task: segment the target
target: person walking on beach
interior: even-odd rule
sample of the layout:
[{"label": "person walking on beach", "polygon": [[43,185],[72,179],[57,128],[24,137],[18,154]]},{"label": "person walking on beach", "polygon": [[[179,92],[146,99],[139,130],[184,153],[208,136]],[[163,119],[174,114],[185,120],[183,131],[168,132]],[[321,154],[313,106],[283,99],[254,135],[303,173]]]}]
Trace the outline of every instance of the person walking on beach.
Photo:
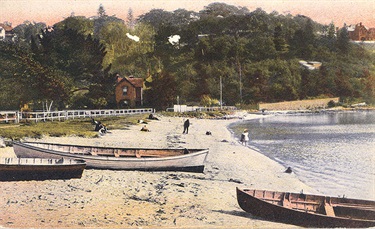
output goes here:
[{"label": "person walking on beach", "polygon": [[249,134],[247,129],[244,129],[243,134],[242,132],[240,142],[246,146],[248,141],[249,141]]},{"label": "person walking on beach", "polygon": [[184,133],[188,134],[188,129],[190,125],[189,119],[187,119],[184,123],[184,129],[183,134],[186,134]]}]

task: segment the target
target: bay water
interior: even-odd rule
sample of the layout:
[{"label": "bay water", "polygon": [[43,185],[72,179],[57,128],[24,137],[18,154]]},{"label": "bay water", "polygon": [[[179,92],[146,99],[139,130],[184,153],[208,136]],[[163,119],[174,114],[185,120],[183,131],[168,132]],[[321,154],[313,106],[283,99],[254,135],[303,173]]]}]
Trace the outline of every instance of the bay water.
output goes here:
[{"label": "bay water", "polygon": [[245,128],[250,131],[250,141],[248,147],[254,149],[287,167],[291,167],[293,171],[301,181],[314,188],[324,195],[345,197],[350,198],[375,200],[375,111],[358,111],[348,112],[341,112],[305,114],[279,115],[251,120],[246,120],[235,123],[229,127],[238,139]]}]

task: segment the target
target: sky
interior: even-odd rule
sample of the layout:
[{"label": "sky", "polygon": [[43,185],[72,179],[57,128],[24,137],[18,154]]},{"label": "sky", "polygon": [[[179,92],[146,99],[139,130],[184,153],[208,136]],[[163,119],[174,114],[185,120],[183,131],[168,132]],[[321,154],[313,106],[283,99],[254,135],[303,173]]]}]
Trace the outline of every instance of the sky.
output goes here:
[{"label": "sky", "polygon": [[338,27],[342,27],[345,23],[349,25],[362,22],[366,26],[370,28],[375,28],[375,0],[221,0],[127,0],[0,0],[0,23],[6,21],[12,23],[13,28],[25,21],[44,22],[48,25],[52,25],[68,17],[74,12],[74,16],[96,16],[100,4],[103,5],[107,15],[114,15],[119,18],[126,20],[130,7],[136,17],[153,9],[163,9],[167,11],[173,11],[177,9],[181,9],[192,10],[198,12],[211,3],[216,2],[220,2],[236,6],[247,7],[251,12],[257,8],[261,8],[268,13],[275,11],[281,14],[290,14],[294,15],[301,14],[307,16],[320,23],[324,24],[328,24],[332,22]]}]

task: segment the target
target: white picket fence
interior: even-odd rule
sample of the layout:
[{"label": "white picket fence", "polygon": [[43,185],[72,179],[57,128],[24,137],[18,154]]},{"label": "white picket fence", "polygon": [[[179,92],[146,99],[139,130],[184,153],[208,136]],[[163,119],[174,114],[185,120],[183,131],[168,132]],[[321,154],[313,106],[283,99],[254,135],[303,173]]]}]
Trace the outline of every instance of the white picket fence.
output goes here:
[{"label": "white picket fence", "polygon": [[226,111],[230,110],[234,110],[238,109],[234,106],[224,106],[218,107],[220,106],[210,107],[202,107],[196,106],[178,105],[174,105],[174,107],[172,108],[167,108],[166,112],[167,111],[178,112],[206,112],[213,111],[226,110]]},{"label": "white picket fence", "polygon": [[81,118],[101,117],[122,116],[136,114],[143,114],[154,113],[154,108],[140,108],[138,109],[116,109],[94,110],[70,110],[47,112],[32,112],[10,111],[0,111],[0,123],[5,122],[13,122],[18,123],[22,121],[32,121],[36,122],[43,121],[61,121],[70,119]]},{"label": "white picket fence", "polygon": [[3,122],[8,122],[12,121],[14,122],[18,122],[19,118],[19,112],[17,111],[0,111],[0,123]]}]

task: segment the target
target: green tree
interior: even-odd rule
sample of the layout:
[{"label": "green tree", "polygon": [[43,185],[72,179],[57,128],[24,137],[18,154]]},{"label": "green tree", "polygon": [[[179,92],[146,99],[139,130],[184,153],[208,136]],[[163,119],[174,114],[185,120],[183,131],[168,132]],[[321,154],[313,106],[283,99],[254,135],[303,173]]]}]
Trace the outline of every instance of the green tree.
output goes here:
[{"label": "green tree", "polygon": [[74,30],[56,27],[53,30],[44,30],[40,39],[41,45],[41,53],[38,59],[47,66],[50,66],[68,73],[74,80],[77,87],[86,87],[90,83],[90,79],[102,69],[102,65],[103,59],[106,54],[104,46],[100,44],[98,40],[93,39],[91,35],[85,37],[85,35],[81,34]]},{"label": "green tree", "polygon": [[328,27],[327,32],[327,37],[330,39],[335,39],[336,35],[336,30],[335,26],[333,22],[331,22]]},{"label": "green tree", "polygon": [[154,49],[154,30],[149,24],[139,23],[132,29],[130,29],[122,23],[116,22],[108,23],[101,31],[100,35],[102,44],[106,47],[107,54],[103,61],[103,65],[106,66],[112,64],[111,73],[118,73],[121,75],[131,75],[138,77],[147,78],[154,70],[154,62],[152,53]]},{"label": "green tree", "polygon": [[[178,95],[181,102],[190,102],[199,103],[203,95],[216,99],[220,97],[220,78],[223,86],[223,99],[226,104],[269,102],[327,96],[341,96],[351,100],[355,98],[373,102],[374,54],[368,51],[364,44],[359,45],[351,44],[343,28],[336,34],[335,24],[321,25],[302,15],[283,15],[273,12],[269,14],[260,8],[250,12],[245,8],[218,3],[214,3],[197,12],[180,9],[170,12],[159,9],[154,9],[134,20],[134,26],[129,24],[133,12],[128,12],[127,22],[113,16],[108,16],[103,7],[99,8],[97,17],[87,18],[73,15],[56,24],[53,28],[44,29],[40,40],[32,36],[24,45],[24,54],[20,55],[14,54],[2,59],[0,74],[2,87],[7,94],[2,97],[9,100],[15,92],[15,88],[23,90],[21,86],[16,85],[16,81],[37,88],[39,81],[46,85],[51,84],[55,91],[70,96],[69,102],[74,103],[76,107],[109,107],[113,102],[113,74],[130,75],[147,79],[148,83],[147,98],[149,105],[165,108],[171,105]],[[44,88],[37,92],[30,91],[25,87],[25,92],[29,92],[34,101],[47,98],[56,101],[55,95]],[[301,68],[297,62],[301,59],[319,61],[323,63],[319,70],[309,70]],[[20,27],[21,34],[34,34],[34,25]],[[169,37],[179,34],[180,38],[177,44],[171,44]],[[155,100],[165,93],[166,98],[159,101]],[[17,56],[14,66],[12,55]],[[164,83],[169,88],[165,92]],[[67,104],[65,97],[62,103]]]},{"label": "green tree", "polygon": [[56,30],[63,30],[61,31],[68,30],[73,30],[77,32],[79,34],[81,34],[85,36],[93,35],[94,31],[94,22],[91,20],[84,17],[72,16],[67,18],[62,21],[55,24],[53,29]]},{"label": "green tree", "polygon": [[135,18],[134,20],[133,10],[130,8],[129,8],[127,16],[126,23],[129,28],[133,28],[135,24]]},{"label": "green tree", "polygon": [[155,74],[152,78],[152,82],[146,82],[146,86],[150,89],[145,90],[145,103],[149,106],[151,106],[159,110],[164,110],[169,107],[170,107],[175,103],[176,99],[176,81],[174,76],[169,73],[162,72],[159,74]]},{"label": "green tree", "polygon": [[[87,36],[60,24],[53,27],[53,29],[46,29],[40,38],[41,47],[35,55],[40,62],[45,66],[65,72],[65,76],[73,85],[70,89],[71,96],[75,95],[78,91],[82,91],[90,92],[85,96],[91,96],[87,99],[81,101],[87,102],[81,106],[94,108],[95,107],[103,107],[109,104],[114,104],[107,101],[99,103],[97,102],[93,103],[89,98],[96,99],[96,94],[101,95],[97,91],[97,85],[101,86],[103,91],[108,92],[107,88],[111,88],[115,81],[110,82],[101,80],[98,84],[98,78],[104,78],[108,75],[103,72],[103,60],[106,54],[105,47],[97,40],[92,38],[91,33]],[[104,83],[110,84],[106,86]]]},{"label": "green tree", "polygon": [[347,29],[345,25],[343,28],[339,30],[338,34],[337,43],[337,47],[340,53],[343,54],[348,54],[350,50],[351,46],[350,45],[350,41]]},{"label": "green tree", "polygon": [[29,49],[33,39],[37,38],[41,33],[41,31],[45,29],[47,27],[45,23],[39,22],[39,23],[27,21],[25,21],[25,22],[19,25],[14,28],[14,33],[18,34],[17,35],[17,43],[21,46]]},{"label": "green tree", "polygon": [[89,86],[89,91],[86,96],[90,101],[89,105],[92,105],[92,108],[100,108],[98,109],[116,107],[115,94],[114,95],[115,90],[116,74],[111,74],[110,72],[111,66],[110,66],[103,70],[105,71],[100,71],[94,75]]},{"label": "green tree", "polygon": [[213,16],[217,17],[218,16],[227,17],[231,15],[244,15],[250,12],[249,11],[246,7],[238,7],[230,5],[224,3],[220,3],[216,2],[217,3],[212,3],[205,7],[204,6],[204,10],[200,11],[200,14]]},{"label": "green tree", "polygon": [[101,4],[100,3],[97,14],[99,18],[100,17],[106,17],[107,15],[103,5]]},{"label": "green tree", "polygon": [[172,25],[174,24],[173,17],[173,13],[171,12],[166,11],[162,9],[152,9],[151,11],[145,14],[139,16],[138,21],[141,22],[150,24],[153,28],[157,31],[160,26],[164,24],[168,24]]},{"label": "green tree", "polygon": [[69,79],[64,72],[48,67],[43,66],[42,64],[33,58],[32,54],[25,50],[14,45],[7,44],[7,45],[0,43],[0,65],[2,70],[0,79],[2,91],[1,101],[0,107],[8,109],[18,109],[21,105],[32,102],[36,104],[40,101],[54,101],[60,109],[67,103],[69,96],[69,92],[72,85]]},{"label": "green tree", "polygon": [[275,27],[273,41],[274,41],[275,49],[278,53],[280,55],[282,55],[288,52],[288,46],[287,42],[283,33],[282,26],[280,25],[278,25]]},{"label": "green tree", "polygon": [[303,18],[303,24],[302,24],[300,29],[296,30],[293,38],[291,42],[292,46],[292,50],[297,57],[305,59],[310,59],[313,57],[316,39],[314,29],[314,25],[311,19],[309,18]]},{"label": "green tree", "polygon": [[243,98],[244,102],[248,104],[269,101],[268,96],[270,95],[269,88],[270,85],[269,82],[270,71],[269,70],[267,61],[261,61],[259,62],[246,63],[244,66],[243,76],[243,85],[246,85],[243,90]]},{"label": "green tree", "polygon": [[365,79],[362,80],[361,85],[363,85],[362,96],[368,104],[375,104],[375,72],[366,72],[366,76]]}]

